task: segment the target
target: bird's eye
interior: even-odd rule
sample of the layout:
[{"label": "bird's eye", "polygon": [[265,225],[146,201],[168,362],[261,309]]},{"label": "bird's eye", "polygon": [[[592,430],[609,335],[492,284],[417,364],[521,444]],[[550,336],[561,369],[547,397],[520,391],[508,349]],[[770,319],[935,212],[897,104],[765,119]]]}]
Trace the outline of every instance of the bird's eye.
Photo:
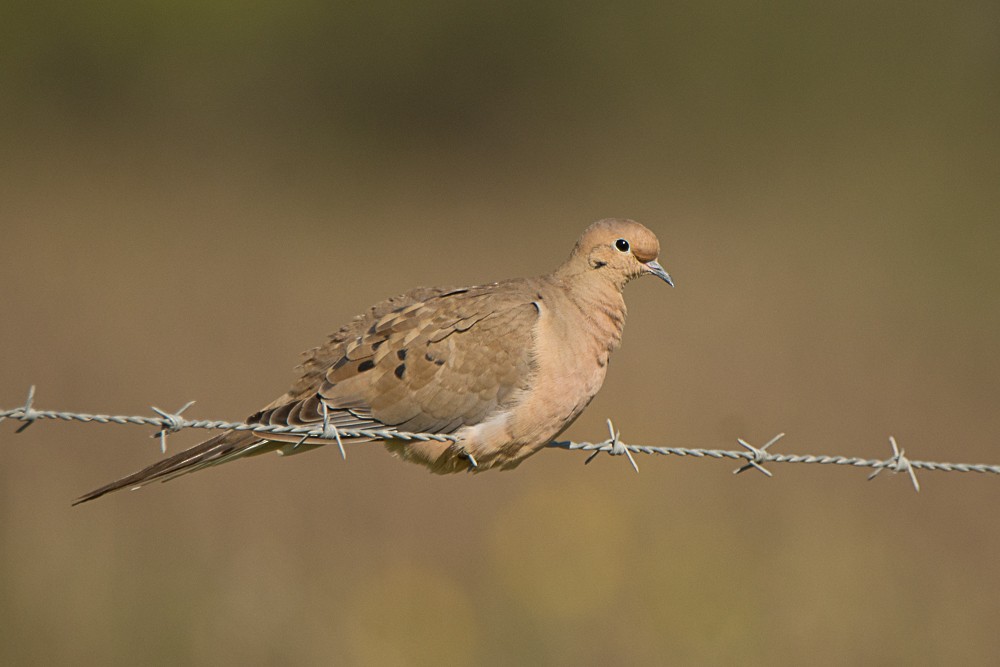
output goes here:
[{"label": "bird's eye", "polygon": [[624,252],[628,252],[630,247],[628,241],[622,238],[615,241],[615,246],[619,251]]}]

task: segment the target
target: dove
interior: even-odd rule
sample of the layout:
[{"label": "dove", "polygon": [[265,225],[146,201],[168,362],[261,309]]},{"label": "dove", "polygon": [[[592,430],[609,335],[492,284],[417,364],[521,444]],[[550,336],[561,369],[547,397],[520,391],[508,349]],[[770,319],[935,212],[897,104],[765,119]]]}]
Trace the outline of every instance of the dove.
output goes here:
[{"label": "dove", "polygon": [[[673,286],[672,278],[657,261],[661,246],[653,232],[634,220],[610,218],[592,223],[579,238],[567,259],[549,274],[469,287],[420,288],[379,302],[329,336],[327,342],[305,353],[299,377],[287,392],[246,420],[248,424],[374,429],[454,435],[454,442],[342,437],[343,443],[379,441],[394,455],[440,474],[514,468],[566,430],[589,404],[603,384],[612,352],[620,345],[626,312],[622,289],[632,280],[650,274]],[[287,434],[228,431],[81,496],[75,505],[123,488],[135,488],[240,458],[270,452],[297,454],[330,444],[330,440]]]}]

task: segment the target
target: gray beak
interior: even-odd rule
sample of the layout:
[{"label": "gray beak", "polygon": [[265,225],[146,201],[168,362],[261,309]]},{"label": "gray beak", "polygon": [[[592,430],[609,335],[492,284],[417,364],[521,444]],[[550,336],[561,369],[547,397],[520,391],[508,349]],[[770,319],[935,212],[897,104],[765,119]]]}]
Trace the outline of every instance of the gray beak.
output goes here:
[{"label": "gray beak", "polygon": [[675,286],[670,276],[658,262],[654,260],[644,263],[650,274],[660,278],[672,287]]}]

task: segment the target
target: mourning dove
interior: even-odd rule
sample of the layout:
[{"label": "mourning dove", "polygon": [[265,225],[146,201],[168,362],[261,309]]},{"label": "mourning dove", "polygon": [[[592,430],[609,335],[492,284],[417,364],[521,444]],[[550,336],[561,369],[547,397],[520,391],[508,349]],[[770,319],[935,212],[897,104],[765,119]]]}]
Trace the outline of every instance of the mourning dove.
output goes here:
[{"label": "mourning dove", "polygon": [[[581,414],[603,384],[611,352],[619,346],[626,312],[622,289],[630,280],[650,274],[674,285],[658,261],[659,241],[649,229],[629,219],[604,219],[591,224],[578,240],[568,259],[551,274],[464,288],[420,288],[380,302],[331,335],[326,343],[306,353],[300,376],[288,392],[246,420],[252,424],[322,427],[325,422],[341,429],[377,429],[454,435],[456,442],[381,440],[398,457],[427,466],[433,473],[514,468],[560,434]],[[288,454],[311,450],[330,441],[316,438],[302,441],[301,436],[229,431],[80,497],[78,504],[122,488],[135,487],[250,455],[273,451]],[[343,442],[366,442],[376,438],[344,438]]]}]

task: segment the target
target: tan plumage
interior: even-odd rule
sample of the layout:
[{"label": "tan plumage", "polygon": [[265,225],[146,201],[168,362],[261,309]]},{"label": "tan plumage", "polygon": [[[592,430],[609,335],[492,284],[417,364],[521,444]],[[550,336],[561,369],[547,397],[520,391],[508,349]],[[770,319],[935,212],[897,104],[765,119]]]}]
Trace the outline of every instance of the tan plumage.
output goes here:
[{"label": "tan plumage", "polygon": [[[565,262],[550,275],[465,288],[420,288],[378,303],[330,336],[325,344],[306,353],[299,378],[289,391],[249,418],[247,422],[282,425],[323,425],[325,405],[328,421],[339,428],[392,428],[402,431],[458,435],[458,443],[383,441],[390,451],[439,473],[514,467],[556,437],[574,421],[602,386],[610,353],[619,345],[626,312],[621,290],[629,280],[649,273],[673,283],[656,260],[660,245],[652,232],[632,220],[604,219],[588,227]],[[229,431],[89,493],[76,502],[85,502],[115,490],[162,480],[241,457],[275,450],[288,454],[302,452],[330,442],[314,438],[298,446],[301,437]]]}]

